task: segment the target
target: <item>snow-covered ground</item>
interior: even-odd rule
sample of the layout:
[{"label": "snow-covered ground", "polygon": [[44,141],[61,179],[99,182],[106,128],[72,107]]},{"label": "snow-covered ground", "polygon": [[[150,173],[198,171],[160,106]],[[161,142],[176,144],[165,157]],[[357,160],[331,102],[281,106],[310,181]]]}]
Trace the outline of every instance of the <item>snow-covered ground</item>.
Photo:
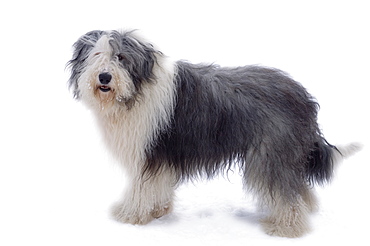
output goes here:
[{"label": "snow-covered ground", "polygon": [[117,223],[109,218],[109,207],[118,199],[125,185],[125,178],[102,144],[91,114],[80,104],[74,101],[67,89],[68,71],[64,71],[64,66],[71,56],[71,46],[79,36],[93,29],[138,28],[167,55],[175,59],[186,59],[193,62],[214,62],[227,66],[258,64],[277,67],[287,71],[317,97],[321,105],[319,121],[325,135],[332,144],[359,141],[369,145],[369,100],[368,93],[370,48],[368,4],[364,1],[305,1],[252,1],[160,1],[37,1],[3,3],[0,19],[2,24],[0,61],[1,65],[0,176],[0,245],[125,245],[129,244],[178,245],[311,245],[346,243],[365,246],[369,241],[369,166],[368,147],[341,165],[332,184],[318,190],[321,206],[319,212],[312,216],[313,232],[298,240],[265,236],[258,223],[261,215],[256,212],[252,197],[243,193],[240,177],[236,172],[212,181],[183,185],[178,189],[174,212],[145,226],[136,226]]}]

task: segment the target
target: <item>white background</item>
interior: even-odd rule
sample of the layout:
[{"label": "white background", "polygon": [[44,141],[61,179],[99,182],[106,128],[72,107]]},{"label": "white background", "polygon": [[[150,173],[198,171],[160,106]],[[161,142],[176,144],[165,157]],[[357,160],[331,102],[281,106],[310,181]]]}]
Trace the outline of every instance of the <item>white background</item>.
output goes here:
[{"label": "white background", "polygon": [[313,245],[347,243],[364,245],[369,242],[369,168],[368,147],[340,167],[332,184],[318,190],[321,206],[319,212],[312,217],[313,232],[300,239],[275,238],[265,235],[258,223],[259,215],[250,196],[243,195],[239,175],[229,174],[229,180],[222,178],[213,181],[184,185],[179,188],[174,213],[145,226],[136,226],[121,224],[109,219],[109,206],[119,198],[125,184],[125,179],[117,165],[104,148],[90,112],[73,99],[67,88],[69,72],[64,69],[72,54],[71,45],[84,33],[96,29],[138,28],[167,55],[175,60],[184,59],[194,62],[214,62],[224,66],[236,66],[255,64],[277,67],[288,72],[314,95],[321,104],[319,122],[327,139],[334,144],[358,141],[369,144],[369,98],[368,94],[370,55],[369,43],[370,5],[365,1],[206,1],[197,0],[177,1],[107,1],[65,1],[10,1],[1,3],[0,98],[1,108],[0,133],[0,245],[145,245],[282,245]]}]

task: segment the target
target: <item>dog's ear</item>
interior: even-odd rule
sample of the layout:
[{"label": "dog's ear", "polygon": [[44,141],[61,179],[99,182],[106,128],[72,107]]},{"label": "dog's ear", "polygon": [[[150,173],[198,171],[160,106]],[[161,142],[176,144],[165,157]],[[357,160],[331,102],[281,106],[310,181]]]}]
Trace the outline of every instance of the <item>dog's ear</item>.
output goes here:
[{"label": "dog's ear", "polygon": [[69,88],[73,87],[74,98],[78,99],[79,97],[78,80],[83,71],[85,65],[85,61],[88,57],[91,50],[99,39],[104,33],[104,31],[95,30],[97,31],[92,31],[87,33],[81,37],[74,43],[73,48],[73,56],[71,60],[67,63],[66,67],[71,70],[71,75],[69,81]]},{"label": "dog's ear", "polygon": [[121,34],[120,42],[121,42],[119,50],[120,54],[120,61],[125,68],[129,73],[132,79],[137,92],[140,92],[141,84],[144,82],[150,82],[155,79],[153,71],[153,67],[157,61],[157,55],[161,55],[161,53],[155,49],[152,45],[141,40],[132,34],[132,31],[127,33]]}]

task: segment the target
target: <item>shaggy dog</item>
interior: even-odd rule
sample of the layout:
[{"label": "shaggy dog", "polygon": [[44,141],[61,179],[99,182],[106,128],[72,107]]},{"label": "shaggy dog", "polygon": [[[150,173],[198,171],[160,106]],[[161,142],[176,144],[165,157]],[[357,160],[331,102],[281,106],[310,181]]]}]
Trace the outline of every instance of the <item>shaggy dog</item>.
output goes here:
[{"label": "shaggy dog", "polygon": [[308,214],[316,209],[317,203],[311,186],[328,182],[331,178],[336,163],[359,149],[359,145],[353,144],[343,147],[335,147],[327,142],[320,131],[317,121],[318,104],[303,86],[278,69],[259,66],[225,68],[215,65],[193,64],[183,61],[172,62],[152,45],[132,31],[92,31],[82,36],[74,45],[74,54],[68,65],[71,69],[69,84],[73,89],[75,98],[80,99],[94,112],[107,146],[126,170],[129,180],[129,186],[121,202],[113,208],[113,215],[118,221],[134,224],[145,224],[170,212],[173,207],[174,192],[179,183],[203,177],[210,178],[232,168],[238,168],[241,172],[245,189],[256,196],[260,208],[269,210],[269,215],[260,222],[267,234],[287,237],[298,237],[309,231]]}]

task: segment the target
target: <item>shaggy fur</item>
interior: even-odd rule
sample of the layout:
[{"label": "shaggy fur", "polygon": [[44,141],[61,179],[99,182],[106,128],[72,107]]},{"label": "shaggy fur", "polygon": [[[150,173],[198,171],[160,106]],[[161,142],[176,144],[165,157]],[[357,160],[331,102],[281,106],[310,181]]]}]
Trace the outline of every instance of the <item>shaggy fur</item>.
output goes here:
[{"label": "shaggy fur", "polygon": [[107,145],[114,155],[122,164],[127,172],[130,184],[121,202],[114,206],[113,215],[119,221],[135,224],[145,224],[170,212],[173,206],[174,190],[178,184],[189,179],[210,178],[232,168],[239,168],[242,172],[245,189],[252,192],[258,199],[260,208],[268,209],[269,215],[261,222],[267,234],[288,237],[299,237],[310,230],[308,214],[316,209],[317,204],[312,188],[315,183],[322,184],[331,180],[335,163],[358,150],[356,143],[346,147],[336,147],[325,141],[317,123],[318,103],[302,86],[285,73],[277,69],[258,66],[248,66],[233,68],[223,68],[216,65],[192,64],[182,61],[172,62],[153,46],[134,32],[92,31],[81,37],[74,45],[74,54],[69,66],[72,72],[69,82],[74,92],[74,97],[83,101],[95,114]]}]

